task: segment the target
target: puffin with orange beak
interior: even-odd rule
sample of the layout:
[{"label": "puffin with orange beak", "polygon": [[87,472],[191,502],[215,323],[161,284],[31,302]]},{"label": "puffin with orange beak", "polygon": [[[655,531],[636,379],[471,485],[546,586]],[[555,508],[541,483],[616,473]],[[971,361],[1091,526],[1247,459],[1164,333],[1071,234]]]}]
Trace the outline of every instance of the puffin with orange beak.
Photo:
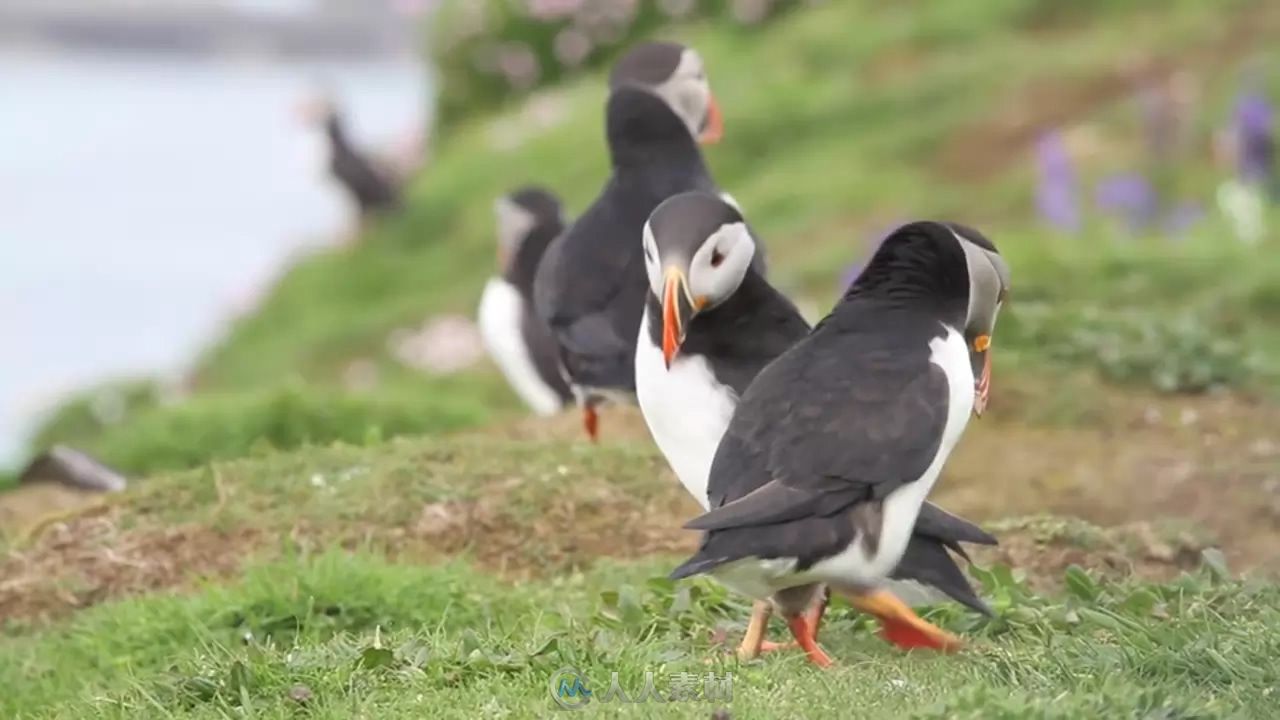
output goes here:
[{"label": "puffin with orange beak", "polygon": [[[637,343],[635,375],[638,401],[651,435],[686,489],[706,511],[715,500],[742,492],[731,475],[710,476],[714,457],[739,401],[761,369],[809,335],[810,327],[791,302],[750,266],[758,242],[737,208],[710,194],[691,192],[671,197],[655,210],[645,227],[643,244],[650,289]],[[925,501],[880,603],[859,606],[880,618],[887,639],[898,646],[950,649],[959,645],[955,639],[923,624],[890,591],[903,583],[919,585],[930,595],[935,590],[985,615],[991,611],[975,593],[950,553],[968,557],[960,543],[995,544],[996,539],[972,524]],[[781,646],[765,641],[767,622],[775,610],[788,619],[800,618],[814,639],[828,598],[820,582],[786,588],[757,603],[737,654],[744,660]]]},{"label": "puffin with orange beak", "polygon": [[[584,428],[593,441],[598,433],[597,407],[608,401],[631,403],[635,401],[634,357],[636,337],[648,287],[640,241],[645,220],[659,203],[677,193],[694,190],[719,193],[704,163],[698,144],[715,143],[723,134],[723,118],[712,93],[702,59],[695,50],[676,43],[650,42],[635,46],[618,60],[609,76],[610,92],[605,111],[606,136],[613,171],[598,196],[571,227],[552,243],[538,269],[534,284],[535,309],[552,330],[561,351],[561,363],[583,415]],[[763,268],[760,257],[752,261]]]},{"label": "puffin with orange beak", "polygon": [[705,532],[698,552],[670,574],[675,579],[707,573],[745,596],[777,602],[796,641],[813,663],[825,667],[833,662],[816,642],[816,625],[806,611],[806,589],[823,584],[878,619],[888,640],[907,647],[958,648],[959,640],[921,619],[885,586],[911,557],[922,523],[930,522],[926,499],[972,415],[984,401],[989,388],[990,339],[1009,284],[1009,269],[990,241],[975,230],[954,223],[918,222],[902,226],[888,237],[835,308],[809,334],[764,368],[742,395],[716,451],[707,477],[709,511],[684,526]]}]

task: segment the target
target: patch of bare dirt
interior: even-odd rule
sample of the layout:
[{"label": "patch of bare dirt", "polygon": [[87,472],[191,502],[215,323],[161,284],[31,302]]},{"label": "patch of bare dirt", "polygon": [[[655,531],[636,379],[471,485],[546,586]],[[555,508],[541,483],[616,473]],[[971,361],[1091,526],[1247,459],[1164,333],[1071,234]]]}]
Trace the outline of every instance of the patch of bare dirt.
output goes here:
[{"label": "patch of bare dirt", "polygon": [[243,529],[225,533],[201,526],[131,529],[121,527],[119,510],[104,510],[48,525],[29,547],[9,550],[0,560],[0,619],[52,619],[110,598],[184,586],[201,577],[225,577],[238,572],[241,561],[258,540],[256,531]]},{"label": "patch of bare dirt", "polygon": [[975,562],[985,565],[1000,563],[1023,571],[1030,586],[1041,592],[1053,592],[1062,589],[1065,571],[1073,565],[1086,569],[1095,577],[1117,579],[1137,577],[1148,580],[1165,580],[1202,565],[1202,552],[1215,544],[1207,537],[1183,531],[1164,530],[1148,522],[1137,522],[1104,529],[1082,521],[1050,516],[1037,516],[992,524],[990,528],[1000,539],[999,547],[970,549]]},{"label": "patch of bare dirt", "polygon": [[1280,407],[1232,396],[1179,398],[1134,395],[1101,397],[1086,426],[1046,427],[1018,422],[1019,403],[1045,402],[1049,390],[1017,398],[1004,413],[997,404],[990,415],[970,424],[935,493],[936,500],[951,509],[982,520],[1041,513],[1082,518],[1104,527],[1172,518],[1203,529],[1219,542],[1234,568],[1280,571]]}]

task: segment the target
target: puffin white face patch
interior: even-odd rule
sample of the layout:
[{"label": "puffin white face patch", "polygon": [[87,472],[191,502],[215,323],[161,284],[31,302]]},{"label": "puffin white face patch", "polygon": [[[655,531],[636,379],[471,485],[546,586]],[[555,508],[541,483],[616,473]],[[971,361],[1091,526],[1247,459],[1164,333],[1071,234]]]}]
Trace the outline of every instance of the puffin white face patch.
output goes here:
[{"label": "puffin white face patch", "polygon": [[755,253],[755,242],[744,222],[736,222],[723,225],[699,247],[690,264],[689,275],[690,290],[694,297],[705,299],[708,307],[718,304],[733,294],[741,284]]},{"label": "puffin white face patch", "polygon": [[661,298],[663,291],[663,276],[660,257],[650,223],[646,221],[642,234],[643,249],[646,271],[651,291],[655,297]]},{"label": "puffin white face patch", "polygon": [[494,210],[497,229],[498,250],[500,255],[508,258],[514,255],[521,243],[537,223],[535,215],[513,201],[509,197],[503,196],[495,201]]},{"label": "puffin white face patch", "polygon": [[696,139],[700,134],[709,109],[711,93],[709,82],[705,72],[703,61],[697,52],[686,48],[681,57],[680,63],[670,77],[663,83],[654,87],[653,92],[666,102],[689,129],[691,135]]}]

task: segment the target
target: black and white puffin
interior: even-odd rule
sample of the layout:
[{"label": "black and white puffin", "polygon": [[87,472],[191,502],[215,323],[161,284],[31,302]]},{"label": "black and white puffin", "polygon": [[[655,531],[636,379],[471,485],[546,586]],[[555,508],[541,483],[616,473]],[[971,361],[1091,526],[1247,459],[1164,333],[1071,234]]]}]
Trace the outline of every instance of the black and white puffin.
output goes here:
[{"label": "black and white puffin", "polygon": [[[636,349],[636,386],[638,402],[652,436],[684,486],[706,510],[712,497],[723,495],[729,488],[707,485],[715,452],[743,393],[761,369],[810,333],[810,327],[793,304],[749,265],[757,243],[738,209],[713,196],[695,192],[673,196],[658,206],[644,227],[643,244],[650,287]],[[926,502],[904,555],[891,577],[931,585],[964,605],[989,615],[990,611],[969,585],[947,548],[967,557],[959,543],[995,544],[995,538],[975,526]],[[818,598],[809,619],[816,626],[825,607],[826,593],[818,597],[819,586],[807,585],[785,591],[783,600],[758,601],[738,653],[743,660],[753,658],[763,649],[779,647],[764,641],[764,632],[774,604]]]},{"label": "black and white puffin", "polygon": [[327,98],[317,96],[306,101],[301,108],[301,114],[309,121],[322,127],[325,134],[329,158],[328,167],[330,173],[346,191],[356,206],[362,222],[366,222],[371,216],[400,208],[400,189],[398,181],[390,171],[359,150],[351,143],[344,119],[335,104]]},{"label": "black and white puffin", "polygon": [[573,399],[560,367],[559,350],[549,328],[533,310],[532,299],[533,277],[549,243],[562,232],[565,224],[560,200],[546,189],[525,186],[495,201],[497,232],[497,259],[500,275],[491,278],[485,286],[478,310],[478,325],[486,349],[518,396],[539,416],[555,414]]},{"label": "black and white puffin", "polygon": [[610,75],[610,92],[606,109],[606,135],[613,171],[595,201],[549,248],[534,283],[535,308],[551,328],[561,348],[563,364],[579,404],[583,407],[585,428],[593,440],[597,434],[596,407],[606,400],[634,402],[634,346],[647,286],[640,240],[642,229],[652,210],[664,199],[689,189],[718,193],[697,144],[719,141],[723,128],[720,112],[710,89],[702,59],[695,50],[673,43],[651,42],[635,46],[616,63]]},{"label": "black and white puffin", "polygon": [[989,390],[991,335],[1009,286],[1009,269],[990,241],[976,231],[954,223],[915,222],[889,235],[836,307],[810,333],[763,370],[745,391],[713,459],[708,483],[710,511],[685,525],[705,532],[699,551],[670,574],[677,579],[707,572],[736,591],[759,600],[773,598],[797,642],[816,665],[827,666],[832,662],[817,643],[806,585],[824,584],[879,620],[886,636],[899,645],[953,649],[959,640],[923,620],[883,586],[906,554],[923,504],[971,415],[985,410]]}]

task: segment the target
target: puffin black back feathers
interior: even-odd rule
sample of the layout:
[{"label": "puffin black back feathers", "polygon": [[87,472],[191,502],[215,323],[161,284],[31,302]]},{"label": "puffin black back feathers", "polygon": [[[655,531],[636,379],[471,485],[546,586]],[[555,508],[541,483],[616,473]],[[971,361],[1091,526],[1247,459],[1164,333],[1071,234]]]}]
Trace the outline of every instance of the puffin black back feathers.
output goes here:
[{"label": "puffin black back feathers", "polygon": [[634,393],[634,350],[647,287],[641,243],[642,228],[651,211],[668,196],[686,190],[716,191],[699,150],[687,127],[660,98],[639,88],[621,87],[610,95],[606,115],[607,135],[614,172],[597,199],[550,247],[534,282],[535,308],[551,328],[562,348],[562,361],[575,386]]}]

